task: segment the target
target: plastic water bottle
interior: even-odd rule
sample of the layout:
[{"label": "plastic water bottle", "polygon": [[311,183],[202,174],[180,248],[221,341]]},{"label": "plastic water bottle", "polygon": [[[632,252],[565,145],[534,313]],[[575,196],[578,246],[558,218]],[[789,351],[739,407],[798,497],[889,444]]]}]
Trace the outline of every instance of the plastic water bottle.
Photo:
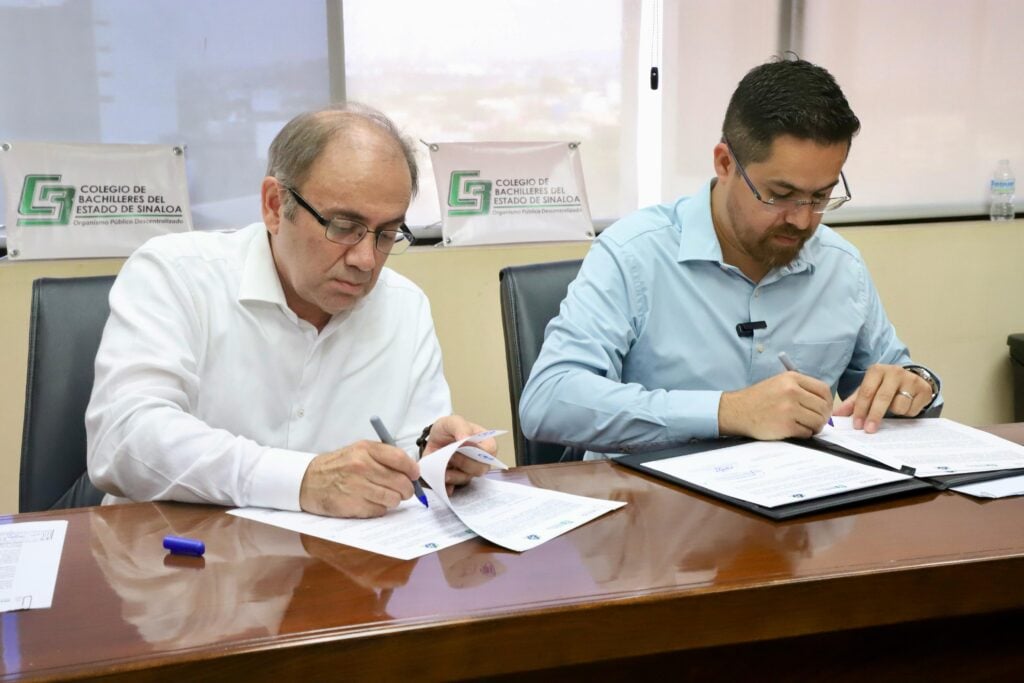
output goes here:
[{"label": "plastic water bottle", "polygon": [[999,160],[991,180],[990,187],[990,217],[991,221],[1013,220],[1015,216],[1014,198],[1015,192],[1015,177],[1008,159]]}]

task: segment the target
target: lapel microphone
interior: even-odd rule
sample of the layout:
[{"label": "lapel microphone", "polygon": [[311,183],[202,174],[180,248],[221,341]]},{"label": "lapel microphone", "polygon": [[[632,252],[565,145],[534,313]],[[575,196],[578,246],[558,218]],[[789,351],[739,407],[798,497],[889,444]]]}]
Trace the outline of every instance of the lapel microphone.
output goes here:
[{"label": "lapel microphone", "polygon": [[767,325],[766,321],[755,321],[740,323],[736,325],[736,331],[739,337],[752,337],[755,330],[760,329],[766,329]]}]

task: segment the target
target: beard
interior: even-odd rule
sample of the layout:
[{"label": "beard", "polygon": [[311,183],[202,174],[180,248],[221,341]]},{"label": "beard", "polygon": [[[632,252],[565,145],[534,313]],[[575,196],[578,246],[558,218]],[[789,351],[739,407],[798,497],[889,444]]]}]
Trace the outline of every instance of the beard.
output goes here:
[{"label": "beard", "polygon": [[[817,220],[803,229],[784,220],[768,227],[764,227],[767,217],[763,212],[759,211],[760,207],[744,208],[737,194],[732,192],[725,197],[725,213],[731,229],[726,239],[732,243],[732,247],[767,270],[787,265],[797,258],[804,245],[816,232],[818,225]],[[784,237],[791,241],[789,244],[778,242],[776,237]],[[719,227],[716,223],[715,230],[719,233]]]},{"label": "beard", "polygon": [[[771,228],[752,244],[745,245],[750,255],[769,269],[787,265],[795,259],[808,239],[814,234],[815,230],[801,230],[789,224],[785,224],[776,228]],[[791,245],[785,245],[777,242],[773,239],[780,236],[795,240]]]}]

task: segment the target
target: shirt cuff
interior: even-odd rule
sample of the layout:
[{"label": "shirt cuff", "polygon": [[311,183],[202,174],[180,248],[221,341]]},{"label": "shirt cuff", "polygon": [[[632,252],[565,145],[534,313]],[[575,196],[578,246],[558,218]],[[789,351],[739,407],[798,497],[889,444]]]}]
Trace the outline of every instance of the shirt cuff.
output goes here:
[{"label": "shirt cuff", "polygon": [[667,425],[672,435],[679,436],[678,441],[683,442],[693,439],[711,439],[719,437],[718,415],[720,401],[723,391],[705,391],[688,390],[669,393],[672,398],[671,410],[667,419]]},{"label": "shirt cuff", "polygon": [[300,511],[300,491],[303,478],[307,468],[317,454],[273,448],[268,448],[262,455],[258,466],[254,469],[247,504],[249,506],[292,511]]}]

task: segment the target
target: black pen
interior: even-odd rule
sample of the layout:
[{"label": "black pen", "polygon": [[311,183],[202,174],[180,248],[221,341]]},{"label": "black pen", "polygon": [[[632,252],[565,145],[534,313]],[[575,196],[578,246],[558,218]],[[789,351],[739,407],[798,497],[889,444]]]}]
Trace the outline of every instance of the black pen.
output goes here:
[{"label": "black pen", "polygon": [[[371,423],[381,442],[395,447],[395,442],[379,417],[375,415],[370,418]],[[429,507],[428,501],[418,479],[412,481],[415,496],[425,507]]]}]

